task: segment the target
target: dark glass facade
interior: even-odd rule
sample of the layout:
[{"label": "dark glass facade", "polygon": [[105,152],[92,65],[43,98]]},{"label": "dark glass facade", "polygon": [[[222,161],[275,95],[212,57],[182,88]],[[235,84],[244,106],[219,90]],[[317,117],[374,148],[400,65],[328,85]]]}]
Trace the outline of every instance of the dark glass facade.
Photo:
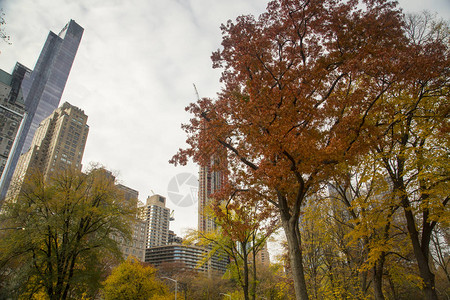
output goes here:
[{"label": "dark glass facade", "polygon": [[[47,117],[58,107],[76,54],[83,34],[83,28],[74,21],[72,19],[59,35],[50,32],[34,69],[30,77],[24,79],[24,85],[29,84],[30,88],[25,101],[25,105],[29,116],[31,115],[29,129],[20,153],[26,152],[30,146],[35,132],[41,121]],[[30,84],[26,81],[30,81]]]},{"label": "dark glass facade", "polygon": [[[2,70],[0,70],[0,139],[0,190],[2,190],[4,185],[5,179],[11,164],[12,158],[18,143],[18,137],[22,131],[23,125],[25,122],[26,117],[23,94],[22,96],[21,84],[24,77],[29,75],[32,71],[17,62],[12,75],[9,74]],[[0,198],[0,207],[2,202]]]},{"label": "dark glass facade", "polygon": [[19,138],[17,149],[13,155],[11,163],[11,167],[6,177],[6,183],[1,192],[1,196],[4,197],[16,165],[20,154],[26,152],[30,146],[35,132],[41,121],[47,117],[58,107],[76,54],[83,34],[84,29],[74,21],[71,20],[58,35],[50,31],[34,69],[29,76],[24,76],[22,84],[22,90],[25,100],[25,108],[28,115],[23,128],[23,133]]}]

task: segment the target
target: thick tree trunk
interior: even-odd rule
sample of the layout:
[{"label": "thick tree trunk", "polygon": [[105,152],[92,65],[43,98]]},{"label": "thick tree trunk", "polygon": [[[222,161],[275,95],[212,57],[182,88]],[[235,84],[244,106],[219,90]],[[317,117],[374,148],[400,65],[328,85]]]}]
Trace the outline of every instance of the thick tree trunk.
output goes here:
[{"label": "thick tree trunk", "polygon": [[[422,241],[420,241],[419,233],[416,227],[416,221],[412,211],[405,186],[402,178],[399,177],[397,189],[402,192],[401,201],[407,224],[407,228],[413,248],[414,255],[418,264],[419,271],[420,275],[424,282],[423,291],[424,289],[425,299],[430,300],[436,300],[438,299],[435,287],[435,276],[431,271],[428,258],[429,258],[429,246],[432,228],[425,218],[422,233]],[[403,171],[403,168],[399,169]]]},{"label": "thick tree trunk", "polygon": [[420,242],[418,233],[415,226],[414,216],[409,208],[404,208],[404,211],[407,222],[407,226],[410,239],[412,243],[414,254],[418,264],[420,275],[424,282],[424,286],[423,288],[426,300],[438,300],[437,294],[435,288],[435,275],[431,272],[429,264],[428,255],[429,257],[428,245],[423,245],[427,242],[422,240],[422,246]]},{"label": "thick tree trunk", "polygon": [[374,267],[373,269],[374,275],[373,273],[374,287],[374,295],[376,300],[385,300],[382,287],[383,272],[384,264],[384,255],[383,253],[381,258],[376,262]]},{"label": "thick tree trunk", "polygon": [[287,240],[288,248],[289,252],[290,264],[294,285],[296,295],[296,299],[301,300],[307,300],[308,296],[304,272],[302,259],[301,238],[299,228],[299,219],[296,220],[291,217],[289,219],[285,214],[281,213],[282,226],[284,230]]}]

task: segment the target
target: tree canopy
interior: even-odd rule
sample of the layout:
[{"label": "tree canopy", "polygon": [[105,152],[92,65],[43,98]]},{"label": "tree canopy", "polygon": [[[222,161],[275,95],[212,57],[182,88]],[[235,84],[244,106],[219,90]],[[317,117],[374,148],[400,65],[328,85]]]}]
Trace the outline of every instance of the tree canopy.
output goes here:
[{"label": "tree canopy", "polygon": [[15,201],[6,202],[2,208],[1,223],[2,228],[23,228],[23,230],[4,230],[0,232],[0,265],[3,275],[8,273],[9,291],[3,286],[2,292],[18,295],[31,296],[37,293],[45,294],[51,299],[62,299],[95,293],[98,289],[106,260],[116,260],[122,257],[113,236],[121,236],[126,239],[130,239],[131,233],[128,223],[135,215],[134,204],[126,202],[122,194],[117,188],[111,176],[103,169],[93,169],[85,174],[75,170],[67,170],[55,173],[47,177],[38,172],[29,177],[24,183],[21,192]]}]

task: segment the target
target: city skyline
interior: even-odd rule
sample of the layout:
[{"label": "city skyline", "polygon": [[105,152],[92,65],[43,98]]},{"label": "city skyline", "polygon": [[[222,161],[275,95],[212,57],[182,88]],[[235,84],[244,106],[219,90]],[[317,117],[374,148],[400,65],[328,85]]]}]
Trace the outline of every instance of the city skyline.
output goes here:
[{"label": "city skyline", "polygon": [[16,143],[16,148],[9,156],[10,166],[2,177],[3,183],[0,192],[0,197],[5,196],[20,155],[28,151],[32,143],[34,135],[42,120],[48,117],[59,105],[75,57],[84,31],[82,27],[71,19],[59,32],[59,34],[50,31],[44,44],[39,54],[39,58],[31,71],[23,67],[19,61],[16,65],[26,70],[22,77],[20,86],[23,96],[26,114],[22,122],[22,132],[17,136]]},{"label": "city skyline", "polygon": [[[12,45],[0,44],[0,68],[10,73],[17,60],[29,67],[33,67],[49,29],[58,32],[71,18],[86,29],[62,99],[82,108],[89,117],[91,130],[86,147],[83,163],[86,167],[91,161],[104,164],[108,169],[119,172],[118,178],[126,185],[140,192],[141,201],[154,192],[168,197],[167,186],[171,178],[182,172],[198,175],[199,167],[193,164],[185,168],[176,168],[166,163],[179,147],[183,147],[186,136],[180,128],[180,123],[186,123],[190,116],[184,111],[184,107],[197,99],[192,83],[196,84],[201,97],[214,97],[220,88],[219,78],[221,70],[212,70],[210,58],[211,53],[221,46],[220,24],[243,14],[258,15],[265,10],[266,3],[260,0],[250,1],[169,1],[162,3],[151,2],[147,3],[114,1],[80,1],[76,3],[55,5],[50,1],[35,2],[28,0],[6,1],[0,3],[4,10],[7,23],[5,30],[11,37]],[[170,227],[178,234],[182,234],[182,228],[197,228],[197,206],[179,207],[168,198],[168,207],[175,210],[175,220]],[[417,12],[427,7],[449,20],[449,8],[445,1],[431,1],[426,3],[402,0],[399,5]]]}]

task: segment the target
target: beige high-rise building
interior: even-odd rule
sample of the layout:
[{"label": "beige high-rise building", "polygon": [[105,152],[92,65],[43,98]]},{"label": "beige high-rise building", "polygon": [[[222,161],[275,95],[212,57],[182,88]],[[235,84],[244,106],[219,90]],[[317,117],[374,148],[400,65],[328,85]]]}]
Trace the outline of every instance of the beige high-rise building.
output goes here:
[{"label": "beige high-rise building", "polygon": [[147,223],[147,248],[150,248],[160,246],[164,246],[168,244],[169,232],[170,209],[165,206],[166,202],[166,198],[162,196],[156,194],[151,196],[147,198],[146,204],[144,207],[144,214],[143,216]]},{"label": "beige high-rise building", "polygon": [[89,129],[87,122],[87,117],[82,110],[66,102],[62,106],[58,108],[49,116],[41,122],[35,133],[30,149],[20,157],[15,171],[13,177],[12,184],[8,192],[8,196],[15,195],[20,190],[20,186],[24,179],[30,172],[41,171],[46,177],[52,172],[70,167],[81,171],[82,167],[82,159]]}]

